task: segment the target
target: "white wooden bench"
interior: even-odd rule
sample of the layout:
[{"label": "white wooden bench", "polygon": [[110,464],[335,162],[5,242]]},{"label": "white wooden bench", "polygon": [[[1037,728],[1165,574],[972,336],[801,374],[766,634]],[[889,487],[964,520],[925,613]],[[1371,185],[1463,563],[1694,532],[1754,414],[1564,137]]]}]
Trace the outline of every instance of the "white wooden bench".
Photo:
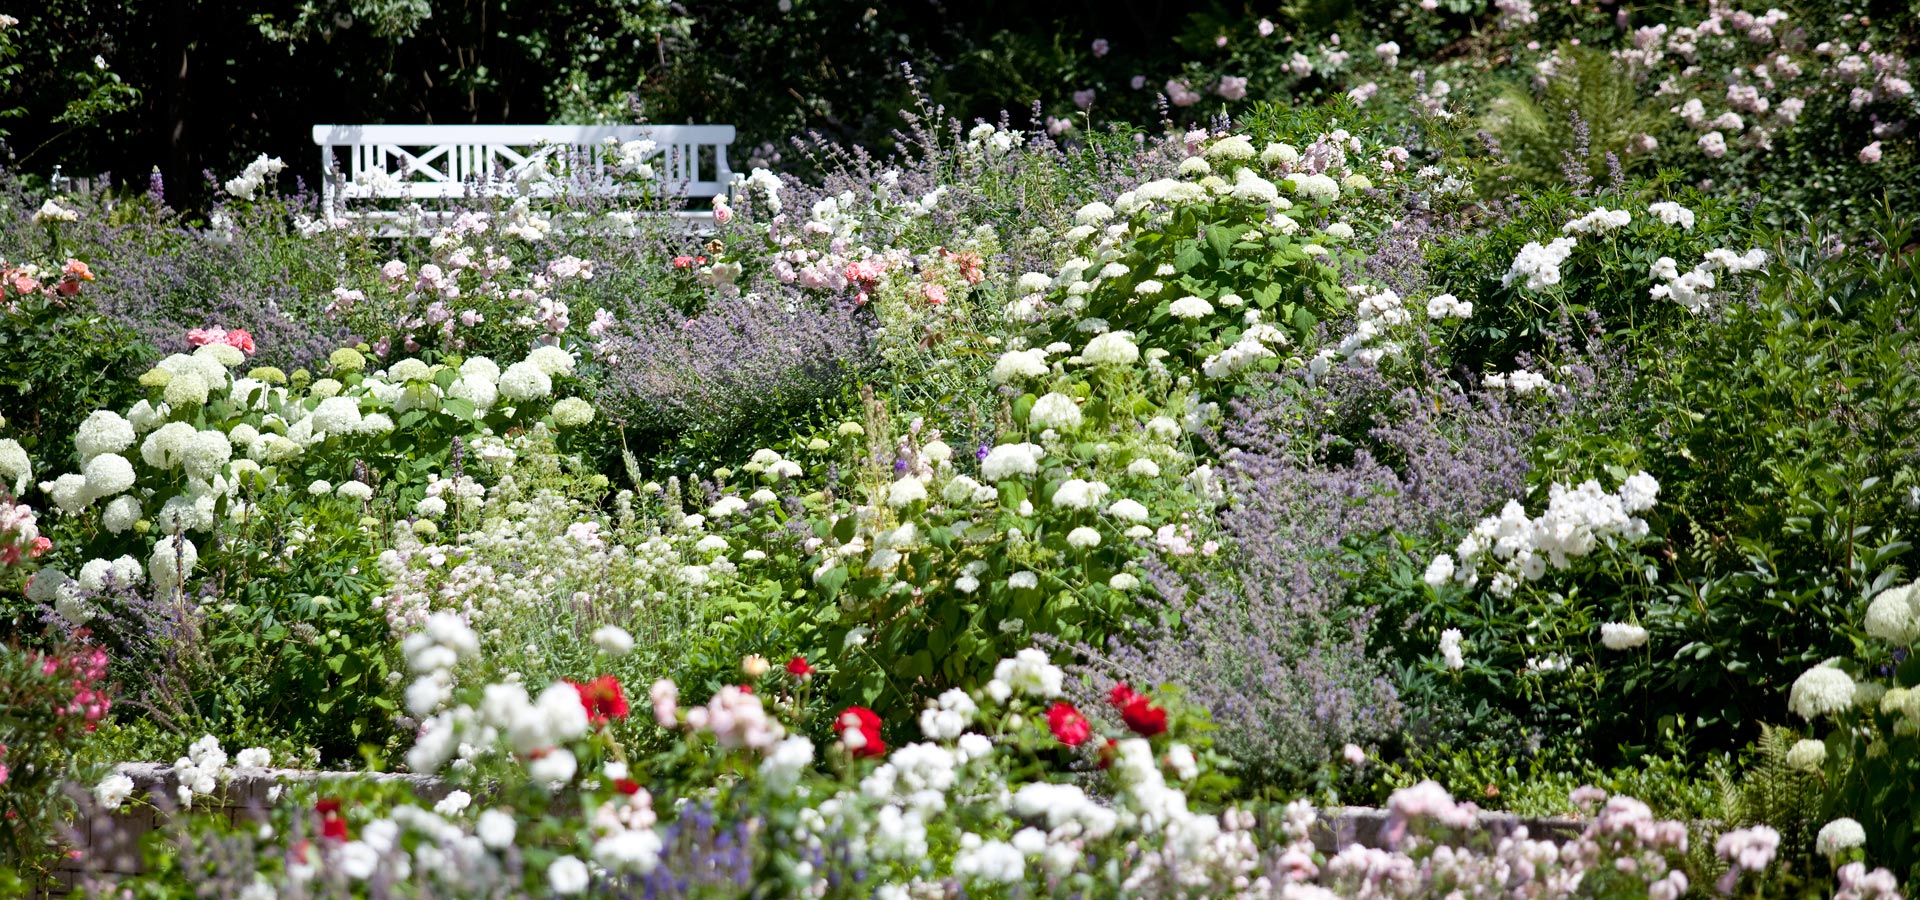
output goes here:
[{"label": "white wooden bench", "polygon": [[[399,213],[355,210],[352,201],[403,200],[451,200],[472,196],[551,195],[562,190],[583,190],[602,195],[626,193],[614,176],[622,143],[650,139],[656,145],[649,160],[656,188],[664,199],[702,199],[726,192],[733,177],[726,153],[736,134],[732,125],[315,125],[311,134],[321,153],[323,214],[330,220],[346,218],[393,218]],[[521,176],[544,161],[563,177],[529,183]],[[343,167],[336,150],[347,156]]]}]

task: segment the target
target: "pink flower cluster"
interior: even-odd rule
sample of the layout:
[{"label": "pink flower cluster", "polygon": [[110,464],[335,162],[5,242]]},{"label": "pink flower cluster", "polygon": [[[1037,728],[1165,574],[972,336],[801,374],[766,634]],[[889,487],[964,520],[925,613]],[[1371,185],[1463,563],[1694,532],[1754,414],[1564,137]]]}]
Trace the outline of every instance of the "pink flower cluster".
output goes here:
[{"label": "pink flower cluster", "polygon": [[227,330],[216,327],[210,327],[190,330],[185,337],[191,346],[198,347],[214,344],[220,344],[236,348],[247,354],[253,354],[256,349],[254,339],[247,331],[240,329]]},{"label": "pink flower cluster", "polygon": [[4,491],[0,491],[0,567],[16,566],[22,558],[37,558],[52,548],[51,540],[38,533],[36,513],[28,505],[15,503]]},{"label": "pink flower cluster", "polygon": [[68,258],[55,278],[50,283],[44,270],[33,265],[12,266],[0,258],[0,301],[4,301],[10,314],[16,312],[13,297],[6,296],[10,292],[17,296],[40,294],[50,297],[71,297],[79,292],[83,282],[96,280],[88,264],[78,259]]},{"label": "pink flower cluster", "polygon": [[[691,731],[709,731],[720,746],[727,749],[749,748],[761,751],[769,750],[786,736],[785,727],[767,713],[760,697],[747,687],[728,685],[717,692],[706,705],[689,709],[686,714],[685,724]],[[660,684],[656,683],[650,694],[655,698],[656,721],[662,719],[659,698]]]}]

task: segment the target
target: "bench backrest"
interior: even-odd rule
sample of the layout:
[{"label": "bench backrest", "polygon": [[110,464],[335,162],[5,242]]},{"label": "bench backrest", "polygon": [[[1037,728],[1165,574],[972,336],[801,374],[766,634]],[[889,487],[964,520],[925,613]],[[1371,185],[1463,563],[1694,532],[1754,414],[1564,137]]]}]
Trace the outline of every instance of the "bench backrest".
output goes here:
[{"label": "bench backrest", "polygon": [[[604,142],[609,138],[621,143],[644,139],[655,141],[657,155],[649,159],[662,191],[669,196],[704,198],[725,192],[732,178],[726,150],[735,137],[735,127],[723,125],[315,125],[311,133],[322,154],[323,195],[329,214],[338,214],[338,200],[383,198],[440,199],[466,197],[476,181],[483,187],[508,179],[546,146],[559,146],[575,157],[571,181],[590,184],[606,179],[612,161]],[[384,174],[385,188],[366,182],[374,173]],[[347,157],[344,168],[336,157],[336,149]]]}]

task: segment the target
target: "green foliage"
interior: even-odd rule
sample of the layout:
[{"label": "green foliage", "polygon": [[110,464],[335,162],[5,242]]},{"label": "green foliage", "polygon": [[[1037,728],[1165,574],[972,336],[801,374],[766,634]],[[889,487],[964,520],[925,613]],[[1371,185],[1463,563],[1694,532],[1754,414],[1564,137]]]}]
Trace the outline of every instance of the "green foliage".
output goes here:
[{"label": "green foliage", "polygon": [[1753,747],[1751,759],[1737,778],[1731,773],[1715,772],[1727,823],[1741,826],[1763,824],[1773,828],[1782,835],[1782,853],[1788,855],[1808,854],[1812,849],[1815,832],[1825,821],[1819,818],[1824,797],[1824,777],[1819,773],[1796,768],[1788,762],[1788,752],[1801,737],[1793,729],[1763,724]]},{"label": "green foliage", "polygon": [[73,452],[73,437],[81,421],[94,409],[126,407],[139,394],[134,379],[142,365],[155,357],[151,345],[125,325],[101,314],[92,304],[87,286],[77,295],[63,298],[40,295],[7,298],[17,304],[17,312],[0,316],[0,417],[36,462],[36,472],[56,470],[67,463]]},{"label": "green foliage", "polygon": [[[1722,197],[1676,186],[1667,178],[1612,185],[1586,195],[1563,187],[1527,192],[1506,215],[1479,214],[1424,249],[1429,276],[1435,285],[1474,305],[1474,313],[1447,341],[1452,362],[1471,372],[1509,368],[1522,353],[1551,359],[1561,355],[1556,343],[1572,329],[1586,331],[1594,314],[1601,331],[1637,350],[1639,334],[1653,342],[1664,342],[1690,315],[1674,301],[1651,296],[1650,289],[1660,283],[1649,274],[1658,258],[1670,257],[1683,272],[1700,262],[1707,251],[1721,247],[1743,252],[1755,236],[1746,210]],[[1578,235],[1572,256],[1560,265],[1560,282],[1541,290],[1528,290],[1522,277],[1504,283],[1515,260],[1528,243],[1543,244],[1567,236],[1563,226],[1596,208],[1627,211],[1633,217],[1627,226],[1599,235]],[[1652,202],[1672,201],[1695,213],[1693,228],[1668,225],[1647,211]]]},{"label": "green foliage", "polygon": [[1564,46],[1538,65],[1541,73],[1535,87],[1512,83],[1496,95],[1486,120],[1505,157],[1505,164],[1494,167],[1490,172],[1510,176],[1521,183],[1539,186],[1565,185],[1568,178],[1599,179],[1610,177],[1610,165],[1628,171],[1642,159],[1628,150],[1632,138],[1657,129],[1656,113],[1646,108],[1633,81],[1603,50],[1579,46]]},{"label": "green foliage", "polygon": [[[1653,536],[1664,544],[1636,557],[1617,555],[1521,606],[1488,603],[1483,612],[1451,612],[1485,626],[1469,628],[1470,656],[1494,654],[1496,671],[1481,673],[1507,697],[1513,661],[1558,652],[1575,660],[1573,671],[1548,691],[1526,695],[1534,716],[1556,711],[1599,743],[1645,745],[1668,734],[1687,734],[1704,746],[1731,747],[1753,735],[1754,723],[1776,717],[1788,684],[1812,663],[1849,652],[1867,591],[1903,568],[1920,514],[1912,499],[1920,457],[1920,378],[1911,341],[1917,281],[1905,256],[1872,254],[1821,257],[1810,247],[1789,249],[1755,299],[1725,298],[1717,312],[1666,332],[1669,351],[1636,353],[1637,369],[1610,399],[1564,419],[1539,441],[1535,484],[1614,478],[1642,468],[1662,485],[1657,507],[1648,514]],[[1600,623],[1638,621],[1653,635],[1645,650],[1603,651],[1592,644]],[[1889,248],[1906,246],[1905,229],[1891,226],[1880,237]]]}]

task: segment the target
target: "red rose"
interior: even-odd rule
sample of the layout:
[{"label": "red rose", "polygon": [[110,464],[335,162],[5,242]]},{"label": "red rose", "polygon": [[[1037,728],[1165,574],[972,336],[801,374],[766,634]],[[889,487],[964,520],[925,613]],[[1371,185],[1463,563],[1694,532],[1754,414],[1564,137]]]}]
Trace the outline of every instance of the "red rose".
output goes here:
[{"label": "red rose", "polygon": [[625,719],[629,713],[629,707],[618,678],[606,674],[583,684],[568,682],[575,688],[592,724],[598,725],[613,719]]},{"label": "red rose", "polygon": [[1052,734],[1062,743],[1070,747],[1078,747],[1091,737],[1091,726],[1088,720],[1070,704],[1065,702],[1056,702],[1048,711],[1047,716],[1048,726]]},{"label": "red rose", "polygon": [[227,332],[222,342],[241,350],[247,354],[253,354],[256,349],[254,339],[246,330],[234,329]]},{"label": "red rose", "polygon": [[1151,737],[1165,732],[1167,727],[1167,714],[1164,709],[1153,705],[1146,696],[1136,694],[1123,705],[1120,710],[1123,721],[1129,729],[1144,737]]},{"label": "red rose", "polygon": [[1129,729],[1144,737],[1151,737],[1165,732],[1167,723],[1166,710],[1153,705],[1147,696],[1136,692],[1128,684],[1120,683],[1113,688],[1109,695],[1110,702],[1120,711],[1123,721]]},{"label": "red rose", "polygon": [[796,655],[786,664],[786,671],[794,677],[803,679],[811,677],[816,671],[803,656]]},{"label": "red rose", "polygon": [[674,267],[683,269],[691,267],[694,263],[693,257],[686,255],[675,256],[673,260]]},{"label": "red rose", "polygon": [[345,841],[348,837],[348,826],[341,812],[341,801],[333,797],[317,801],[313,810],[321,816],[321,833],[324,838]]},{"label": "red rose", "polygon": [[619,793],[630,796],[638,793],[640,789],[640,785],[632,779],[628,778],[624,778],[616,780],[614,786]]},{"label": "red rose", "polygon": [[[876,757],[885,754],[887,748],[880,731],[881,721],[877,715],[867,708],[855,706],[846,709],[836,719],[833,726],[836,733],[840,735],[842,744],[856,757]],[[847,734],[854,731],[853,737]]]}]

